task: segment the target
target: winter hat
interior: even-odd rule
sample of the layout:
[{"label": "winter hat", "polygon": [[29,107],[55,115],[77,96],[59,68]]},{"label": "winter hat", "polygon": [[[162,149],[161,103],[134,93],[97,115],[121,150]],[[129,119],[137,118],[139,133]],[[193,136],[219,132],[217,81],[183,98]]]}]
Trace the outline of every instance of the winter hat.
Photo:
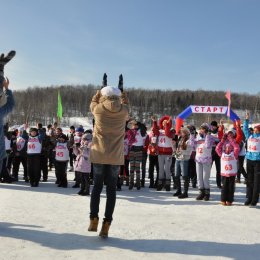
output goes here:
[{"label": "winter hat", "polygon": [[230,129],[228,132],[228,134],[231,133],[235,136],[236,136],[236,130],[234,129]]},{"label": "winter hat", "polygon": [[75,131],[78,132],[84,133],[84,128],[81,127],[77,127]]},{"label": "winter hat", "polygon": [[260,124],[253,127],[259,131],[260,131]]},{"label": "winter hat", "polygon": [[211,126],[213,126],[217,127],[218,125],[219,124],[215,121],[212,121],[211,124]]},{"label": "winter hat", "polygon": [[102,97],[103,96],[121,96],[121,92],[120,89],[110,86],[105,86],[107,87],[103,87],[101,90]]},{"label": "winter hat", "polygon": [[92,134],[88,133],[87,133],[82,136],[82,140],[84,140],[91,141],[92,139]]},{"label": "winter hat", "polygon": [[209,129],[209,125],[207,123],[203,123],[200,127],[200,128],[205,130],[207,133]]},{"label": "winter hat", "polygon": [[[160,129],[163,129],[163,121],[169,121],[170,117],[171,116],[166,115],[164,116],[162,116],[159,121],[159,125]],[[172,126],[172,120],[170,120],[169,125],[170,129]]]}]

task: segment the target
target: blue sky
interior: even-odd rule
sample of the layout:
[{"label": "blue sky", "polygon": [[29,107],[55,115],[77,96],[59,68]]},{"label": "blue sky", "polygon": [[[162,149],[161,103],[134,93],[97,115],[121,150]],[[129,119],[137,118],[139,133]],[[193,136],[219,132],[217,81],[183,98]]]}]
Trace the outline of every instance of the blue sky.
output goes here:
[{"label": "blue sky", "polygon": [[6,66],[6,75],[10,77],[13,89],[23,89],[30,86],[45,86],[65,84],[101,84],[103,73],[108,73],[108,85],[117,85],[119,74],[123,73],[126,87],[139,87],[147,89],[159,88],[164,89],[186,89],[225,90],[229,89],[233,92],[247,92],[252,94],[260,92],[260,15],[260,1],[256,0],[90,0],[0,0],[0,6],[2,22],[0,52],[7,52],[14,48],[17,52],[15,59]]}]

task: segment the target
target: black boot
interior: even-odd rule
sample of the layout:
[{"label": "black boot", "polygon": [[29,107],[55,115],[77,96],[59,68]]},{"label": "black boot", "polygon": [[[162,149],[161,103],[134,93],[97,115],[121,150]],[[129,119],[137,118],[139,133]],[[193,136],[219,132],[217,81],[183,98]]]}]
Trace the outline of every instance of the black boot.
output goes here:
[{"label": "black boot", "polygon": [[163,187],[163,181],[162,180],[158,180],[157,189],[157,191],[161,191]]},{"label": "black boot", "polygon": [[205,189],[205,192],[204,201],[208,201],[210,197],[210,189]]},{"label": "black boot", "polygon": [[166,191],[170,191],[171,189],[171,180],[170,179],[166,179],[165,184],[165,189]]},{"label": "black boot", "polygon": [[185,176],[184,178],[183,176],[184,182],[184,192],[180,195],[178,197],[179,199],[188,198],[188,194],[189,182],[189,177]]},{"label": "black boot", "polygon": [[145,180],[143,178],[141,181],[141,187],[145,187]]},{"label": "black boot", "polygon": [[129,184],[129,190],[132,190],[134,186],[134,184],[135,183],[131,182]]},{"label": "black boot", "polygon": [[175,193],[174,192],[173,196],[180,196],[182,194],[181,189],[181,184],[180,177],[175,177],[174,181],[175,180],[176,189],[177,189]]},{"label": "black boot", "polygon": [[196,200],[203,200],[205,195],[205,190],[204,189],[200,189],[199,192],[199,194],[196,198]]}]

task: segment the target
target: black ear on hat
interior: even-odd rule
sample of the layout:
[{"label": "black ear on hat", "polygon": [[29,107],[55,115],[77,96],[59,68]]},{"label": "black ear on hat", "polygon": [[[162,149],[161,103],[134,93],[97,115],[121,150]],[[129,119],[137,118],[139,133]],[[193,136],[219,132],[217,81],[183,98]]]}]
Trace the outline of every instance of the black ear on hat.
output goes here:
[{"label": "black ear on hat", "polygon": [[122,93],[123,91],[123,76],[124,75],[120,74],[119,79],[118,87],[121,91]]},{"label": "black ear on hat", "polygon": [[105,73],[104,72],[102,84],[102,88],[107,86],[107,74]]}]

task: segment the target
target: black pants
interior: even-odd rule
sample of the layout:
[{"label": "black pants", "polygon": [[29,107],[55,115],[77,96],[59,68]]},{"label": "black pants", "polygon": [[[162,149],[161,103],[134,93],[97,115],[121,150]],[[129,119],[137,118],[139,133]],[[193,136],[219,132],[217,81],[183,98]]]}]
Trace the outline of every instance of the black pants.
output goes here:
[{"label": "black pants", "polygon": [[50,168],[54,167],[55,163],[55,151],[51,150],[50,149],[48,157],[49,161],[49,168],[52,169]]},{"label": "black pants", "polygon": [[244,162],[245,156],[239,156],[238,163],[238,168],[237,179],[240,180],[241,176],[241,172],[242,174],[246,180],[247,178],[247,174],[244,168]]},{"label": "black pants", "polygon": [[93,218],[98,217],[99,212],[100,196],[101,193],[103,188],[104,178],[107,185],[106,188],[106,198],[107,196],[105,211],[105,220],[111,222],[113,218],[113,214],[115,206],[116,200],[116,190],[118,174],[120,170],[120,166],[115,165],[93,164],[94,182],[94,186],[91,194],[90,209],[90,218]]},{"label": "black pants", "polygon": [[214,161],[215,162],[216,172],[216,182],[218,187],[222,186],[221,185],[221,178],[222,180],[220,173],[220,158],[216,152],[215,153],[215,149],[212,153],[212,165]]},{"label": "black pants", "polygon": [[147,157],[147,153],[145,152],[143,152],[142,157],[142,175],[141,179],[144,181],[145,180],[146,172],[146,167]]},{"label": "black pants", "polygon": [[55,172],[57,180],[57,184],[58,184],[63,187],[66,187],[68,183],[67,180],[67,171],[66,173],[67,167],[67,161],[57,161],[56,159],[55,164]]},{"label": "black pants", "polygon": [[158,159],[158,155],[149,155],[149,172],[150,184],[154,185],[154,169],[156,169],[156,173],[157,173],[156,177],[156,181],[158,182],[159,172],[159,166]]},{"label": "black pants", "polygon": [[8,181],[11,177],[10,176],[10,172],[8,168],[8,156],[2,160],[2,162],[0,170],[0,180],[4,181]]},{"label": "black pants", "polygon": [[40,175],[41,171],[40,164],[41,157],[40,154],[35,154],[37,155],[28,155],[27,160],[27,169],[30,181],[31,184],[35,184],[34,183],[38,184],[40,179]]},{"label": "black pants", "polygon": [[195,187],[197,183],[197,177],[196,168],[196,164],[195,159],[189,159],[188,167],[189,177],[192,183],[192,186]]},{"label": "black pants", "polygon": [[70,167],[73,167],[73,163],[75,159],[75,156],[73,152],[73,148],[70,148],[69,151],[69,156],[70,160],[69,161]]},{"label": "black pants", "polygon": [[41,156],[41,170],[43,174],[43,180],[47,180],[48,178],[48,158],[44,156]]},{"label": "black pants", "polygon": [[221,201],[230,202],[231,204],[234,200],[235,184],[235,176],[225,177],[223,175],[222,179],[222,183],[221,196]]},{"label": "black pants", "polygon": [[248,176],[247,187],[247,195],[248,201],[251,201],[251,204],[257,204],[259,199],[260,183],[260,161],[254,161],[247,159],[247,172]]},{"label": "black pants", "polygon": [[21,156],[16,156],[18,157],[14,157],[13,162],[13,177],[18,178],[19,169],[20,165],[20,163],[22,163],[24,170],[24,178],[27,178],[28,177],[27,168],[27,157]]}]

